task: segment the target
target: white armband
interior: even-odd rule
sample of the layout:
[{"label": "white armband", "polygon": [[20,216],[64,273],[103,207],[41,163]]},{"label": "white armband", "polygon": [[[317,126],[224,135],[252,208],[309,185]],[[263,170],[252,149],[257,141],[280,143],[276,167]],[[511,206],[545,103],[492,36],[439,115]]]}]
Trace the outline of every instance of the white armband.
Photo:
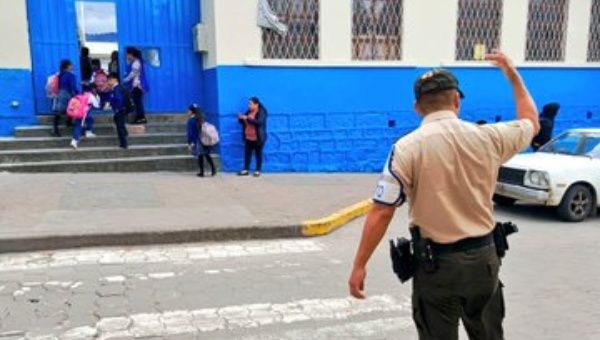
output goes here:
[{"label": "white armband", "polygon": [[407,200],[403,189],[403,186],[399,178],[393,171],[392,164],[394,151],[392,151],[386,162],[373,197],[374,202],[386,205],[399,207]]}]

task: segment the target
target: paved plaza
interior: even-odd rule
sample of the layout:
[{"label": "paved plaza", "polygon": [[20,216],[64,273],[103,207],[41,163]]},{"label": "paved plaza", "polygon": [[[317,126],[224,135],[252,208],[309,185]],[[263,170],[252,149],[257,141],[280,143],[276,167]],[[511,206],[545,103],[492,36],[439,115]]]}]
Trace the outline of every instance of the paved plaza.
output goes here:
[{"label": "paved plaza", "polygon": [[[346,282],[362,224],[359,220],[330,235],[320,238],[186,244],[136,247],[98,248],[0,255],[0,339],[247,339],[417,339],[411,317],[410,285],[400,285],[391,273],[386,244],[381,245],[369,267],[366,301],[358,301],[348,297]],[[522,232],[511,238],[511,249],[502,269],[502,279],[506,286],[507,319],[506,324],[506,339],[568,339],[591,340],[600,338],[600,309],[596,306],[600,296],[597,280],[600,275],[600,264],[595,260],[600,254],[600,224],[598,218],[579,224],[559,223],[546,209],[516,207],[497,212],[497,219],[517,222]],[[400,209],[388,235],[406,234],[406,209]]]},{"label": "paved plaza", "polygon": [[240,177],[229,174],[219,175],[215,178],[198,178],[192,173],[166,173],[109,174],[0,174],[0,253],[3,249],[24,250],[42,250],[60,248],[71,241],[76,245],[105,245],[168,242],[178,243],[194,236],[196,240],[287,236],[305,220],[322,218],[348,206],[369,198],[377,182],[378,174],[269,174],[260,178]]}]

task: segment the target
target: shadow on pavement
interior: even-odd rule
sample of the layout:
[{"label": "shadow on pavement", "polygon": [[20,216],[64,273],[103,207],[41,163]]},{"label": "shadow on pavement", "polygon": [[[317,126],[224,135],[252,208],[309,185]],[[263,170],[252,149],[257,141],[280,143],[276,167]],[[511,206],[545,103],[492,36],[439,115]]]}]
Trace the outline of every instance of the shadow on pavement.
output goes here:
[{"label": "shadow on pavement", "polygon": [[[540,221],[555,222],[561,222],[567,225],[576,223],[562,221],[558,216],[555,207],[551,207],[535,205],[516,204],[516,205],[510,207],[502,206],[495,206],[495,211],[517,218],[535,219]],[[597,215],[598,216],[588,218],[586,221],[595,220],[599,219],[600,210]]]}]

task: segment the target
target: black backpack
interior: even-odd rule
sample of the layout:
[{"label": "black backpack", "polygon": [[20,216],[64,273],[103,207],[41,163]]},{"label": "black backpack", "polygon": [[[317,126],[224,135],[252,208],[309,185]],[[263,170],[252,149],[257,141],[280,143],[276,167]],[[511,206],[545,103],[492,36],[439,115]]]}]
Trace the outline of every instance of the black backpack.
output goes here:
[{"label": "black backpack", "polygon": [[119,85],[120,90],[123,96],[124,107],[125,113],[129,114],[135,111],[135,104],[133,100],[132,96],[129,90],[126,89],[123,85]]}]

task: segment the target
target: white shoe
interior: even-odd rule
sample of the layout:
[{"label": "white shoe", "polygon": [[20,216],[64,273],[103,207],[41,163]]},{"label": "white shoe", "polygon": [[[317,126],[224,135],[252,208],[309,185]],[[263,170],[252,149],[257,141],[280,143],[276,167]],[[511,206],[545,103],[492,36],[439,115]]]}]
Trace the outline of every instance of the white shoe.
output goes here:
[{"label": "white shoe", "polygon": [[87,138],[94,138],[98,136],[91,131],[86,131],[85,136]]},{"label": "white shoe", "polygon": [[77,150],[78,148],[78,142],[76,140],[72,139],[70,145],[73,149]]}]

